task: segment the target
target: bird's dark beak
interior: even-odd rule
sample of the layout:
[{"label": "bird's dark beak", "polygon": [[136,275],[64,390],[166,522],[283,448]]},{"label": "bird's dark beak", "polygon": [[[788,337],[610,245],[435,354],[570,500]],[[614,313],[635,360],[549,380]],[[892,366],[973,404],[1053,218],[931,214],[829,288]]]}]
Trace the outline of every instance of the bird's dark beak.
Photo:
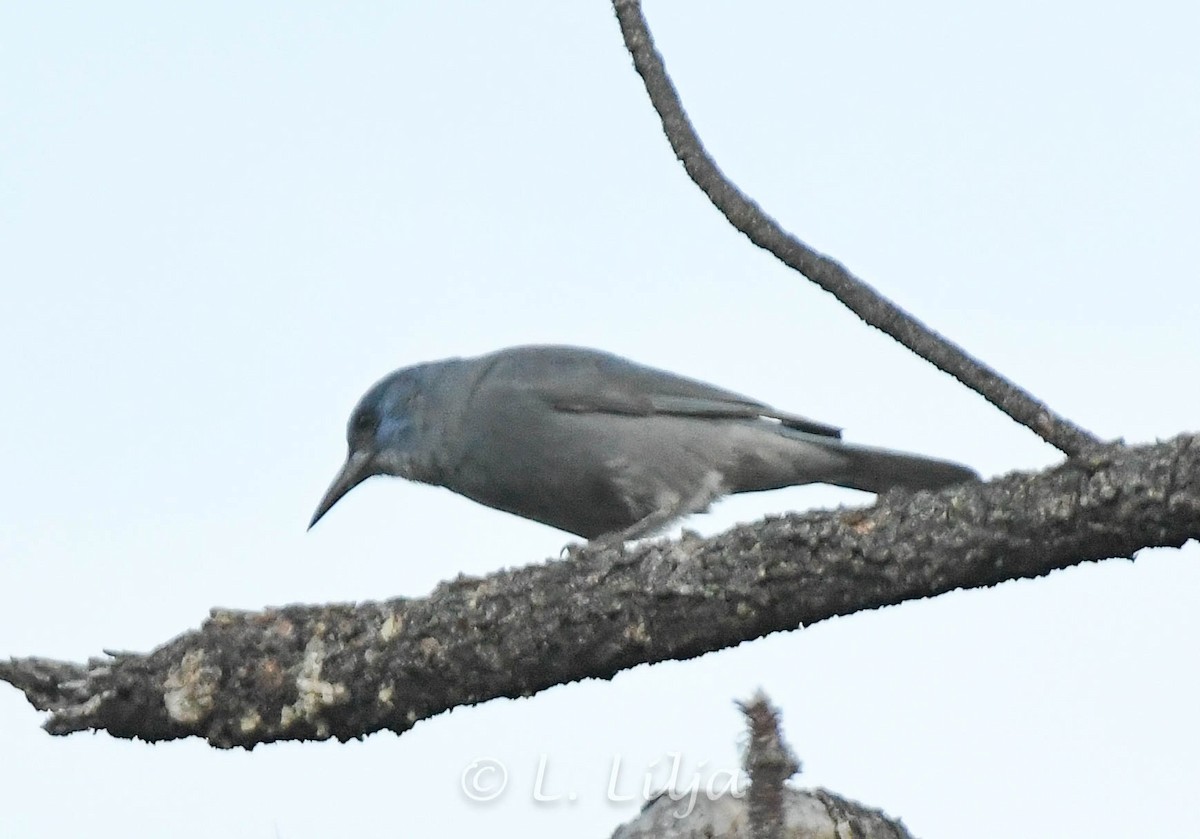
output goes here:
[{"label": "bird's dark beak", "polygon": [[371,464],[372,458],[370,452],[351,452],[343,466],[327,490],[309,524],[310,529],[346,494],[357,485],[372,475]]}]

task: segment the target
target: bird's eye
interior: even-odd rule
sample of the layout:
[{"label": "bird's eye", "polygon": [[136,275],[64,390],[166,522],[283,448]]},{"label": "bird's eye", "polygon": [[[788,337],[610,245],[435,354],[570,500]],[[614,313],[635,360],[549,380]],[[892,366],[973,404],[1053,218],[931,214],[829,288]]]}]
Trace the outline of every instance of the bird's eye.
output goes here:
[{"label": "bird's eye", "polygon": [[352,447],[356,444],[361,444],[371,438],[377,425],[376,419],[371,411],[363,411],[354,415],[349,425],[348,434]]}]

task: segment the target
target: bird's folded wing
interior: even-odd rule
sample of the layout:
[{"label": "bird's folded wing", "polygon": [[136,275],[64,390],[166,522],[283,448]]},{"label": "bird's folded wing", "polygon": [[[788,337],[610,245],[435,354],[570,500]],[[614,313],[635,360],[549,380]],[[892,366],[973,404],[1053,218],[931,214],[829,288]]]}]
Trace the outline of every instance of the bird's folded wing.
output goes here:
[{"label": "bird's folded wing", "polygon": [[[716,419],[743,419],[766,418],[778,420],[783,426],[819,436],[840,438],[842,429],[794,414],[783,412],[718,388],[709,388],[706,393],[684,395],[617,387],[607,386],[588,392],[560,385],[536,388],[540,396],[556,410],[577,413],[611,413],[640,416],[669,415]],[[689,380],[682,380],[694,391],[708,386]]]},{"label": "bird's folded wing", "polygon": [[662,415],[717,419],[774,419],[785,427],[825,438],[840,438],[840,428],[774,409],[760,402],[697,380],[638,364],[610,354],[581,348],[553,346],[531,346],[508,349],[490,358],[479,387],[520,390],[558,411],[578,413],[602,413],[638,416]]}]

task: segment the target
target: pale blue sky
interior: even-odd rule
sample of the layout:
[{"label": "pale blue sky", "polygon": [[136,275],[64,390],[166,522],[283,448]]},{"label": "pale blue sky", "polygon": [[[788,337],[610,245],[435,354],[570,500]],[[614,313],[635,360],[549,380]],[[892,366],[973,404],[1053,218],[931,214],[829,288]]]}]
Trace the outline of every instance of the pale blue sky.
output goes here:
[{"label": "pale blue sky", "polygon": [[[845,427],[848,439],[962,459],[989,475],[1055,463],[1051,448],[868,327],[734,233],[673,162],[605,2],[467,3],[0,4],[0,376],[6,395],[0,428],[0,653],[81,659],[107,648],[145,650],[200,622],[209,608],[420,595],[457,572],[480,574],[556,555],[567,537],[432,488],[378,478],[355,491],[309,534],[304,526],[344,453],[344,422],[361,391],[393,367],[539,340],[598,346],[722,385]],[[17,691],[0,687],[0,816],[5,836],[48,837],[605,836],[638,807],[604,800],[614,754],[633,788],[654,760],[675,751],[706,770],[735,768],[742,724],[730,701],[762,686],[776,699],[809,783],[888,809],[922,837],[1171,835],[1200,787],[1195,641],[1200,631],[1196,545],[841,619],[704,657],[462,710],[360,743],[280,744],[246,752],[217,752],[194,740],[151,747],[100,735],[50,739]],[[1185,2],[829,4],[650,2],[646,12],[691,114],[724,170],[784,224],[1070,417],[1101,434],[1140,442],[1200,428],[1197,265],[1200,257],[1200,6]],[[774,511],[868,500],[850,491],[805,488],[733,499],[688,525],[706,533]],[[475,758],[507,763],[510,789],[491,806],[464,800],[458,778]],[[543,752],[553,790],[575,790],[576,802],[532,803],[529,788]]]}]

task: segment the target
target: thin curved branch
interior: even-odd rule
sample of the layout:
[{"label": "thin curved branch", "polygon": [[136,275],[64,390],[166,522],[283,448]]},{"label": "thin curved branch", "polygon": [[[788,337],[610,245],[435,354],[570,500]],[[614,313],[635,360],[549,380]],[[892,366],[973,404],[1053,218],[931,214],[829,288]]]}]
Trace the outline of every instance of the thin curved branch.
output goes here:
[{"label": "thin curved branch", "polygon": [[708,154],[687,115],[650,34],[639,0],[612,0],[624,40],[677,158],[682,162],[688,174],[729,222],[756,244],[827,291],[868,324],[880,330],[984,398],[1015,421],[1026,426],[1045,441],[1072,457],[1101,442],[1096,436],[1053,412],[1049,407],[881,295],[838,262],[816,251],[788,232],[728,180]]},{"label": "thin curved branch", "polygon": [[1099,447],[1041,474],[1012,474],[987,483],[964,484],[938,493],[889,494],[869,508],[794,514],[740,527],[718,536],[638,544],[626,550],[578,548],[569,559],[440,584],[428,598],[271,609],[260,612],[216,612],[200,627],[145,655],[121,653],[79,665],[26,658],[0,663],[0,678],[20,688],[35,707],[52,712],[45,728],[56,735],[93,728],[153,741],[196,735],[221,748],[288,739],[355,738],[383,729],[399,732],[455,706],[524,695],[585,678],[606,678],[638,664],[689,658],[836,616],[1007,580],[1040,576],[1052,570],[1200,538],[1200,434],[1152,445]]}]

